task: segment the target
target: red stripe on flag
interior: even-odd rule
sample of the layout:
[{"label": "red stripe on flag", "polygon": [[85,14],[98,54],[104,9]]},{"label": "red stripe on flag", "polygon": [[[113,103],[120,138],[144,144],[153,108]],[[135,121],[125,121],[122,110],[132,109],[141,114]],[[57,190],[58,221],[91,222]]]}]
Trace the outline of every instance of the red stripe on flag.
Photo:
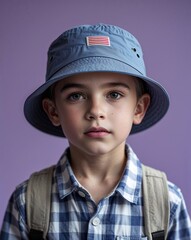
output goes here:
[{"label": "red stripe on flag", "polygon": [[89,46],[99,45],[104,46],[110,46],[110,38],[107,36],[89,36],[87,37],[86,38],[88,47]]}]

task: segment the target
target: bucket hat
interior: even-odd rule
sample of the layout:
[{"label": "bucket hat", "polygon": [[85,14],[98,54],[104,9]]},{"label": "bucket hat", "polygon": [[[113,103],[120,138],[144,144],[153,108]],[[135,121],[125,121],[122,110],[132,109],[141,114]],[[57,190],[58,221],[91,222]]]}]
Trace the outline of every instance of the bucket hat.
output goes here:
[{"label": "bucket hat", "polygon": [[150,94],[151,100],[149,107],[141,124],[132,126],[131,134],[145,130],[158,122],[167,112],[169,105],[169,99],[168,94],[164,88],[157,82],[147,76],[141,47],[137,39],[129,32],[117,26],[105,24],[101,24],[91,25],[83,25],[75,27],[66,31],[57,38],[50,46],[48,52],[46,79],[45,83],[42,85],[27,98],[24,105],[24,114],[29,123],[39,130],[57,136],[65,137],[61,128],[59,127],[53,126],[43,109],[42,104],[42,100],[46,91],[50,86],[58,81],[75,74],[91,72],[111,72],[125,74],[136,77],[144,81],[146,92]]}]

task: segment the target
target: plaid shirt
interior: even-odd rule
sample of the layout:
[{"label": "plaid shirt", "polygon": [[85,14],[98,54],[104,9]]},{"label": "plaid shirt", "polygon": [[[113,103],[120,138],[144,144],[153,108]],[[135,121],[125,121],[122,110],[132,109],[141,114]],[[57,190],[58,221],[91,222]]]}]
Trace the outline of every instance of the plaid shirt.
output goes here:
[{"label": "plaid shirt", "polygon": [[[53,178],[52,197],[52,201],[48,239],[68,239],[77,240],[82,239],[101,240],[105,239],[109,240],[113,239],[130,240],[147,239],[144,235],[144,223],[142,207],[143,207],[142,190],[142,170],[140,162],[130,147],[128,145],[127,150],[128,161],[123,175],[120,182],[110,195],[103,199],[96,205],[87,190],[83,188],[75,177],[71,168],[68,157],[68,149],[63,155],[56,166]],[[1,231],[0,240],[12,240],[19,239],[28,240],[28,230],[26,222],[26,212],[25,197],[27,181],[17,187],[9,202]],[[168,240],[191,240],[191,223],[185,205],[183,197],[179,189],[173,184],[169,182],[170,208],[170,219],[168,236]]]}]

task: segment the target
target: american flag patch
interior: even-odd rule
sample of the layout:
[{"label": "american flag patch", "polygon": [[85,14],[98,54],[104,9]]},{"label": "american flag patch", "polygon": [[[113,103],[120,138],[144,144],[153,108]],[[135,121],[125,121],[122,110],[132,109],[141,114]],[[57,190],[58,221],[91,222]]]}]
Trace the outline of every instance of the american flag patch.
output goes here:
[{"label": "american flag patch", "polygon": [[103,46],[110,46],[110,38],[107,36],[88,36],[87,38],[86,36],[87,45],[90,46],[98,45]]}]

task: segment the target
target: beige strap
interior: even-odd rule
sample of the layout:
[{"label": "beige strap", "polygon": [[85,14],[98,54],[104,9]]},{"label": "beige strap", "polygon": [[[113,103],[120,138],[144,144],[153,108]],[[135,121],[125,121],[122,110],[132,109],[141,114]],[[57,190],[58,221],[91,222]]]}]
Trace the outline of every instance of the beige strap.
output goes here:
[{"label": "beige strap", "polygon": [[[146,235],[150,240],[155,239],[165,239],[167,238],[169,219],[169,212],[170,214],[169,205],[169,193],[168,189],[167,180],[165,173],[143,165],[143,195],[144,211],[145,231]],[[152,236],[157,235],[155,236],[160,235],[160,233],[164,230],[164,238],[155,238]]]},{"label": "beige strap", "polygon": [[48,231],[50,214],[51,195],[52,179],[52,175],[54,167],[55,166],[52,166],[48,168],[36,173],[32,174],[29,180],[27,188],[26,202],[27,218],[27,222],[29,227],[29,231],[31,231],[35,234],[39,232],[43,235],[43,239],[45,239]]}]

